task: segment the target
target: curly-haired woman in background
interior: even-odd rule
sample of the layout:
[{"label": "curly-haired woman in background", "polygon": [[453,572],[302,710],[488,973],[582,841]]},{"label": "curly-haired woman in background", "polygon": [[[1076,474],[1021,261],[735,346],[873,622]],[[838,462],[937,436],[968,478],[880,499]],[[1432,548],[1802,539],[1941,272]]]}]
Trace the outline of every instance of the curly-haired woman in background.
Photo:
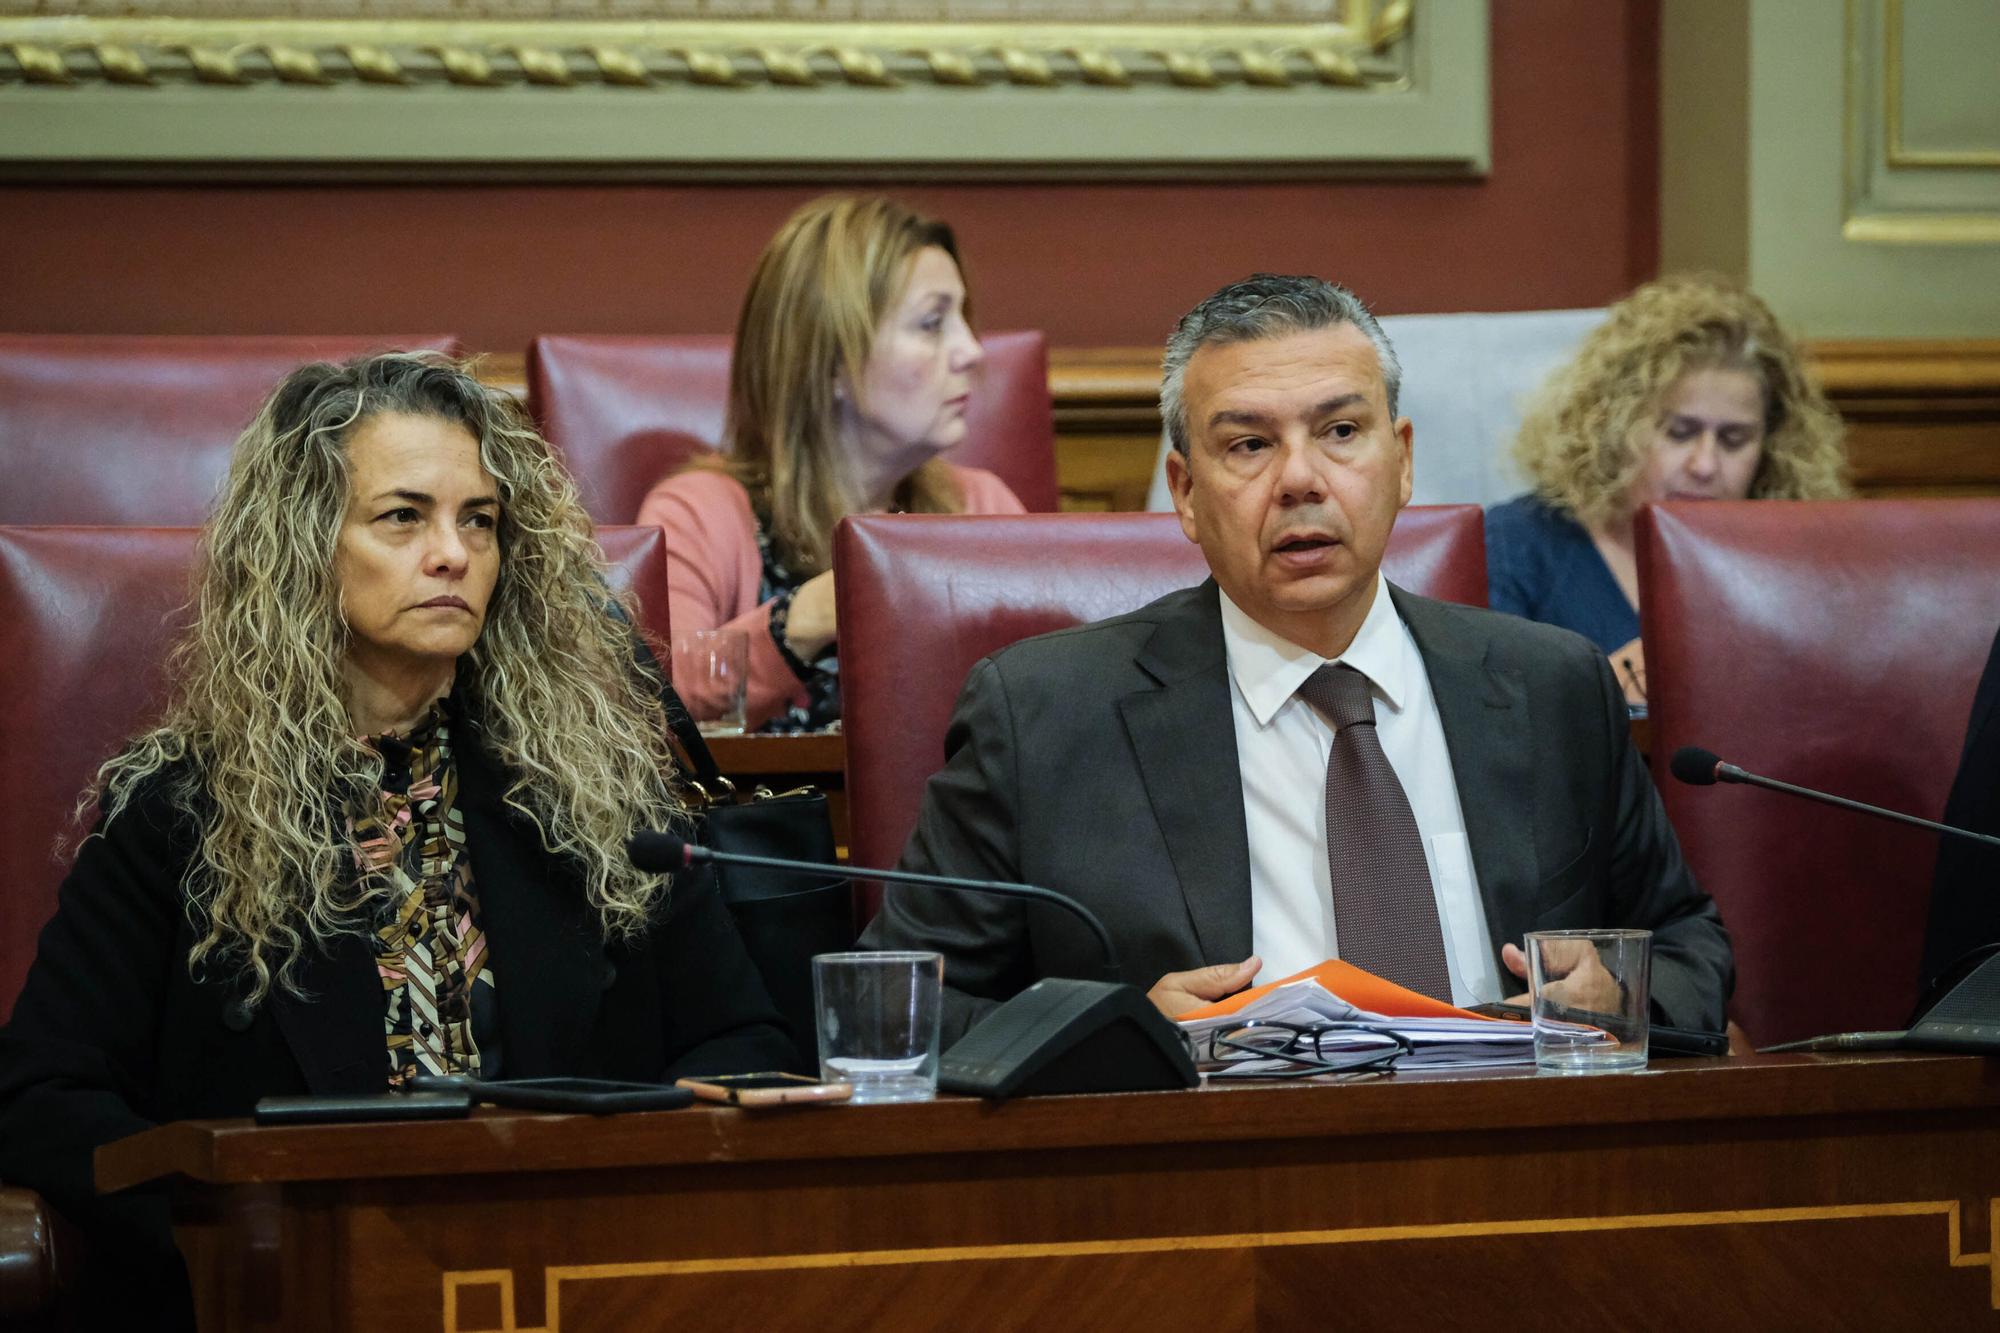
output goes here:
[{"label": "curly-haired woman in background", "polygon": [[95,1196],[92,1149],[161,1121],[245,1115],[264,1094],[383,1092],[419,1072],[517,1077],[571,1074],[646,1079],[781,1066],[793,1057],[726,911],[712,892],[683,894],[632,867],[623,848],[633,832],[680,819],[657,682],[635,659],[627,609],[616,606],[574,486],[515,408],[460,369],[433,357],[386,355],[293,371],[242,436],[204,540],[193,626],[170,657],[171,700],[162,721],[106,762],[85,802],[103,813],[78,853],[0,1046],[0,1178],[39,1189],[106,1254],[108,1279],[88,1284],[98,1322],[161,1328],[191,1322],[186,1284],[159,1195]]},{"label": "curly-haired woman in background", "polygon": [[1802,355],[1761,299],[1724,279],[1685,276],[1646,284],[1619,303],[1585,340],[1572,362],[1552,375],[1524,417],[1513,451],[1534,490],[1492,508],[1485,517],[1491,607],[1581,632],[1610,656],[1633,704],[1644,702],[1633,518],[1640,506],[1659,500],[1840,497],[1846,493],[1841,422],[1806,368]]}]

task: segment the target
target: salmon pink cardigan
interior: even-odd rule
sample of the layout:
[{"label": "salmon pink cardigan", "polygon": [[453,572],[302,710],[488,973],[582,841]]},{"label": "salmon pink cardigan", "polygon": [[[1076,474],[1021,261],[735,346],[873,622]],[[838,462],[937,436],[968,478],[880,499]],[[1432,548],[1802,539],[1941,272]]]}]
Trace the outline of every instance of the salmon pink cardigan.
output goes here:
[{"label": "salmon pink cardigan", "polygon": [[[718,470],[696,467],[656,483],[640,506],[636,523],[659,525],[665,532],[669,570],[668,593],[670,626],[674,633],[722,626],[744,630],[750,646],[745,725],[753,731],[792,704],[806,702],[806,689],[780,653],[769,629],[771,603],[756,600],[763,572],[749,494],[737,480]],[[964,513],[1020,514],[1025,508],[1000,478],[985,470],[948,465],[962,493]],[[712,717],[720,711],[720,700],[675,683],[696,718]]]}]

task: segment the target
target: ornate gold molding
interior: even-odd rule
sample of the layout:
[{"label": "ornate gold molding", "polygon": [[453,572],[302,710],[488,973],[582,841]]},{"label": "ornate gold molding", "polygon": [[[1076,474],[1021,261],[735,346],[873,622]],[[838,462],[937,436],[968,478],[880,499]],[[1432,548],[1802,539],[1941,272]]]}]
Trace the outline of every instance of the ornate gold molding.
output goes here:
[{"label": "ornate gold molding", "polygon": [[53,90],[105,84],[134,89],[177,85],[384,88],[397,86],[573,88],[577,86],[813,89],[825,86],[888,90],[913,85],[970,90],[988,87],[1128,89],[1147,85],[1188,89],[1400,88],[1408,85],[1406,46],[1412,27],[1412,0],[1395,0],[1381,9],[1358,3],[1351,22],[1307,24],[1197,24],[739,23],[591,20],[445,22],[410,19],[0,17],[0,83]]},{"label": "ornate gold molding", "polygon": [[[1215,178],[1351,174],[1464,177],[1490,166],[1488,0],[1291,0],[1279,7],[1224,0],[1133,0],[1114,8],[1084,0],[385,0],[0,0],[0,175],[42,179],[832,179],[855,175],[924,179]],[[917,15],[917,19],[787,18],[801,13]]]}]

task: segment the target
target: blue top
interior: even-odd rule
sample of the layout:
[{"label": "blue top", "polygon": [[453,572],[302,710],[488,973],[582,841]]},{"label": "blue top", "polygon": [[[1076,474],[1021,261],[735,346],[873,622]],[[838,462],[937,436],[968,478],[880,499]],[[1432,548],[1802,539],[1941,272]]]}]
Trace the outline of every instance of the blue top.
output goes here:
[{"label": "blue top", "polygon": [[1639,636],[1639,618],[1584,527],[1532,493],[1490,507],[1484,516],[1490,605],[1493,609],[1569,629],[1592,639],[1607,655]]}]

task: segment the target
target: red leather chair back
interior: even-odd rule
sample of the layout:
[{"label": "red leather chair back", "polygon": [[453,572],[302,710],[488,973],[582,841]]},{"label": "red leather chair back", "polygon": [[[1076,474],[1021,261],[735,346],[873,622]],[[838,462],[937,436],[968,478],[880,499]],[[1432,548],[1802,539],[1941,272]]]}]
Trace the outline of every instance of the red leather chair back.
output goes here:
[{"label": "red leather chair back", "polygon": [[[634,337],[540,336],[529,346],[527,368],[530,405],[548,438],[565,454],[591,512],[598,522],[629,523],[649,488],[702,451],[721,447],[732,345],[728,335]],[[986,359],[968,407],[966,440],[949,455],[951,462],[991,470],[1005,481],[1031,512],[1053,512],[1057,507],[1053,422],[1044,336],[1037,330],[984,335]]]},{"label": "red leather chair back", "polygon": [[1699,745],[1752,772],[1934,819],[1940,816],[1960,754],[1972,699],[2000,614],[2000,500],[1711,503],[1658,505],[1640,516],[1638,551],[1655,779],[1696,879],[1717,901],[1735,946],[1738,979],[1731,1014],[1760,1045],[1843,1030],[1900,1028],[1914,1003],[1922,933],[1937,848],[1934,834],[1747,786],[1692,788],[1667,776],[1673,752]]},{"label": "red leather chair back", "polygon": [[[861,866],[894,866],[915,824],[926,781],[943,763],[943,740],[959,690],[971,667],[984,656],[1027,637],[1127,612],[1209,576],[1201,551],[1186,539],[1172,514],[1074,514],[1014,516],[868,516],[845,519],[836,534],[837,611],[842,630],[841,671],[852,862]],[[1484,606],[1486,585],[1482,513],[1476,505],[1407,508],[1398,520],[1383,566],[1389,578],[1412,592]],[[874,910],[873,897],[863,903],[865,920]]]},{"label": "red leather chair back", "polygon": [[88,336],[0,335],[0,524],[199,525],[222,480],[233,443],[279,380],[298,364],[314,360],[339,360],[384,348],[430,349],[457,355],[458,341],[449,335],[358,337],[274,336]]},{"label": "red leather chair back", "polygon": [[[40,927],[54,911],[56,891],[67,865],[56,856],[56,840],[70,829],[70,810],[100,763],[158,714],[165,701],[161,673],[165,651],[184,627],[198,528],[0,527],[0,723],[0,883],[0,1021],[5,1021],[32,959]],[[651,526],[601,529],[598,535],[617,583],[634,589],[641,601],[641,628],[667,642],[666,560],[663,533]]]}]

